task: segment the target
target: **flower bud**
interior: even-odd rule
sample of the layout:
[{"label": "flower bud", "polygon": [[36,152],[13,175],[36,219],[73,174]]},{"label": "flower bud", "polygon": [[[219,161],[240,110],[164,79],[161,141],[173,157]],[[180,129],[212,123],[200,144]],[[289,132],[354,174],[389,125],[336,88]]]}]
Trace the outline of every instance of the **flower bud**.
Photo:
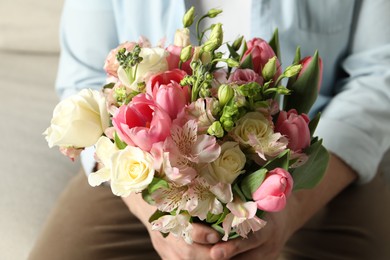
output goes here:
[{"label": "flower bud", "polygon": [[237,67],[241,64],[239,62],[231,58],[229,58],[225,61],[229,67]]},{"label": "flower bud", "polygon": [[222,14],[222,10],[218,9],[213,9],[215,8],[211,9],[210,9],[207,14],[207,17],[212,18],[213,18],[220,14],[221,12]]},{"label": "flower bud", "polygon": [[180,60],[183,62],[185,62],[189,60],[191,56],[192,47],[193,46],[189,45],[188,46],[182,49],[180,55]]},{"label": "flower bud", "polygon": [[238,38],[233,42],[232,46],[235,51],[238,51],[240,48],[244,37],[242,36]]},{"label": "flower bud", "polygon": [[225,106],[233,97],[234,95],[234,91],[230,85],[222,84],[218,89],[218,95],[219,103],[221,107]]},{"label": "flower bud", "polygon": [[185,14],[183,18],[183,24],[184,28],[190,27],[194,21],[194,16],[195,8],[192,6]]},{"label": "flower bud", "polygon": [[267,81],[273,78],[277,70],[276,57],[275,55],[274,57],[270,58],[266,64],[265,65],[262,71],[262,75],[266,82]]},{"label": "flower bud", "polygon": [[302,65],[300,64],[296,65],[292,65],[287,67],[283,74],[285,77],[289,78],[294,76],[300,72],[302,68]]},{"label": "flower bud", "polygon": [[208,128],[207,133],[209,134],[217,137],[220,138],[224,136],[224,131],[222,126],[220,122],[218,121],[214,121],[211,126]]},{"label": "flower bud", "polygon": [[213,25],[212,31],[211,31],[209,40],[204,44],[203,49],[203,50],[207,52],[211,52],[217,49],[222,45],[223,39],[223,35],[222,24],[220,23],[218,23]]},{"label": "flower bud", "polygon": [[188,28],[184,28],[176,30],[174,37],[174,45],[177,46],[181,47],[185,47],[191,44],[190,39],[190,32]]}]

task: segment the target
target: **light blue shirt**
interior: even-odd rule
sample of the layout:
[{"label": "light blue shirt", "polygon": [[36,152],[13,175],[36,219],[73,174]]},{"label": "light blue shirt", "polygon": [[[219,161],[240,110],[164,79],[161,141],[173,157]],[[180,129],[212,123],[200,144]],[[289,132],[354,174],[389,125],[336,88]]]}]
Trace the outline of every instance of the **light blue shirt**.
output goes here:
[{"label": "light blue shirt", "polygon": [[[319,97],[311,112],[324,111],[316,134],[323,138],[326,147],[341,158],[360,174],[359,183],[365,183],[373,178],[383,155],[390,145],[390,1],[384,0],[309,0],[252,0],[251,17],[251,36],[269,39],[276,26],[279,32],[282,54],[282,63],[288,64],[292,62],[296,46],[301,45],[302,56],[312,55],[318,49],[324,64],[323,81]],[[125,40],[135,41],[142,35],[148,37],[154,45],[163,37],[167,37],[167,43],[172,42],[175,30],[182,27],[181,20],[186,8],[184,1],[156,0],[67,0],[64,7],[61,26],[61,43],[62,49],[56,86],[57,91],[61,98],[74,94],[83,88],[93,88],[98,89],[104,84],[106,75],[103,69],[104,61],[109,51]],[[237,12],[238,16],[249,15]]]}]

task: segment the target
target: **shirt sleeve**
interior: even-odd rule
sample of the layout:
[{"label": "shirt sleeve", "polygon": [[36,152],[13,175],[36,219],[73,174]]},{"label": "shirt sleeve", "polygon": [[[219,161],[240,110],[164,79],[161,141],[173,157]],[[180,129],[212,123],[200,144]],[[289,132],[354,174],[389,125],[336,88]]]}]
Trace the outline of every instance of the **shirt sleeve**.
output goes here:
[{"label": "shirt sleeve", "polygon": [[375,175],[383,155],[390,146],[390,34],[390,2],[385,0],[362,1],[356,23],[356,27],[351,36],[350,54],[341,64],[348,77],[339,82],[336,89],[336,94],[323,113],[316,134],[323,138],[325,146],[352,167],[359,175],[358,183],[368,183]]},{"label": "shirt sleeve", "polygon": [[60,37],[61,51],[58,72],[56,82],[56,90],[61,100],[76,93],[83,88],[99,88],[104,84],[106,76],[103,67],[105,59],[110,50],[114,48],[118,45],[118,40],[114,16],[111,1],[107,0],[66,0],[64,6],[61,20],[60,31]]}]

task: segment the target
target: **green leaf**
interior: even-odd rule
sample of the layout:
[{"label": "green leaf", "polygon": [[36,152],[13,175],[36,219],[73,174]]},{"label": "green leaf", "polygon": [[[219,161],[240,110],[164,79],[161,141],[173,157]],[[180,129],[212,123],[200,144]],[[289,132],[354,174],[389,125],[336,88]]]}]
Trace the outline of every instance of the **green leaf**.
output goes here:
[{"label": "green leaf", "polygon": [[240,57],[240,56],[237,52],[230,44],[226,44],[227,47],[229,51],[231,57],[238,60]]},{"label": "green leaf", "polygon": [[311,120],[310,121],[308,127],[309,125],[310,134],[311,138],[313,136],[320,119],[321,115],[321,112],[318,112],[315,117]]},{"label": "green leaf", "polygon": [[103,89],[112,89],[115,85],[115,83],[111,83],[113,82],[106,84],[103,86]]},{"label": "green leaf", "polygon": [[169,186],[168,182],[160,178],[154,177],[152,181],[148,186],[148,192],[151,194],[155,192],[157,190],[161,188],[165,188],[168,189],[169,187]]},{"label": "green leaf", "polygon": [[288,88],[292,90],[291,95],[290,95],[284,99],[285,110],[287,111],[294,108],[300,113],[308,113],[318,96],[318,91],[317,86],[320,79],[320,71],[318,51],[316,51],[311,61],[304,71],[296,80],[293,84],[287,85]]},{"label": "green leaf", "polygon": [[289,167],[290,150],[288,149],[282,152],[277,156],[273,159],[267,162],[263,167],[270,171],[276,168],[282,168],[286,170],[287,171]]},{"label": "green leaf", "polygon": [[317,140],[308,148],[304,151],[309,157],[307,162],[301,166],[296,168],[291,171],[294,181],[294,190],[305,189],[310,189],[316,186],[321,180],[323,176],[328,165],[329,158],[329,154],[322,144],[322,140]]},{"label": "green leaf", "polygon": [[281,55],[280,46],[279,42],[278,29],[276,28],[270,41],[269,40],[269,44],[278,58],[280,61],[281,59]]},{"label": "green leaf", "polygon": [[114,140],[116,145],[118,149],[122,150],[122,149],[126,148],[127,144],[120,139],[116,131],[114,135]]},{"label": "green leaf", "polygon": [[245,196],[248,199],[252,199],[252,194],[259,188],[261,184],[264,180],[265,176],[268,171],[267,169],[263,168],[260,169],[252,173],[247,176],[242,180],[241,185],[242,192]]},{"label": "green leaf", "polygon": [[161,210],[157,210],[150,216],[149,220],[149,224],[150,223],[158,219],[163,216],[168,215],[169,215],[168,213],[160,211]]},{"label": "green leaf", "polygon": [[253,71],[253,65],[252,56],[250,53],[240,65],[240,68],[243,69],[252,69]]}]

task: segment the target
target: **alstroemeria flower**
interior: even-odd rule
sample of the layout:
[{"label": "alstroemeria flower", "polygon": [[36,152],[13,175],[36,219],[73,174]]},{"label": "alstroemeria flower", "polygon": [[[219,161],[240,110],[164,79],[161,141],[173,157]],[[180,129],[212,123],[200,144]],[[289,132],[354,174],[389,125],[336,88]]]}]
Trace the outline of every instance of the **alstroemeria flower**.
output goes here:
[{"label": "alstroemeria flower", "polygon": [[192,226],[190,222],[190,215],[182,213],[181,214],[173,215],[166,215],[159,218],[151,223],[152,225],[152,230],[161,231],[159,232],[166,233],[171,233],[175,236],[178,237],[182,237],[185,241],[186,243],[191,244],[192,244],[192,240],[191,236]]},{"label": "alstroemeria flower", "polygon": [[247,202],[243,202],[236,198],[234,201],[227,204],[226,206],[231,212],[225,218],[223,222],[223,229],[225,233],[222,240],[227,241],[231,231],[234,231],[242,237],[247,238],[247,234],[251,231],[255,232],[262,228],[266,225],[266,221],[261,219],[256,216],[257,207],[255,202],[251,201]]},{"label": "alstroemeria flower", "polygon": [[187,184],[195,177],[197,173],[195,168],[200,165],[211,162],[218,158],[221,148],[217,143],[215,137],[204,134],[198,135],[197,125],[194,120],[189,120],[184,126],[172,125],[171,136],[166,139],[164,146],[164,151],[168,153],[168,156],[163,164],[164,164],[164,171],[168,178],[177,183],[183,185]]},{"label": "alstroemeria flower", "polygon": [[182,110],[178,117],[175,121],[175,124],[183,125],[190,120],[195,120],[197,124],[198,128],[198,133],[202,134],[206,133],[208,128],[212,125],[212,123],[216,121],[215,117],[213,115],[215,110],[219,109],[218,101],[213,98],[199,98],[187,106]]},{"label": "alstroemeria flower", "polygon": [[120,138],[129,145],[137,146],[146,151],[150,151],[153,144],[165,140],[170,133],[171,123],[171,119],[168,114],[144,94],[140,94],[132,99],[132,101],[127,105],[122,105],[112,119],[112,122]]},{"label": "alstroemeria flower", "polygon": [[146,89],[146,93],[153,97],[153,100],[170,115],[171,119],[174,120],[177,116],[180,111],[189,103],[190,97],[190,91],[188,86],[181,86],[180,81],[187,75],[183,70],[174,69],[176,70],[168,71],[164,72],[151,77],[147,84]]}]

